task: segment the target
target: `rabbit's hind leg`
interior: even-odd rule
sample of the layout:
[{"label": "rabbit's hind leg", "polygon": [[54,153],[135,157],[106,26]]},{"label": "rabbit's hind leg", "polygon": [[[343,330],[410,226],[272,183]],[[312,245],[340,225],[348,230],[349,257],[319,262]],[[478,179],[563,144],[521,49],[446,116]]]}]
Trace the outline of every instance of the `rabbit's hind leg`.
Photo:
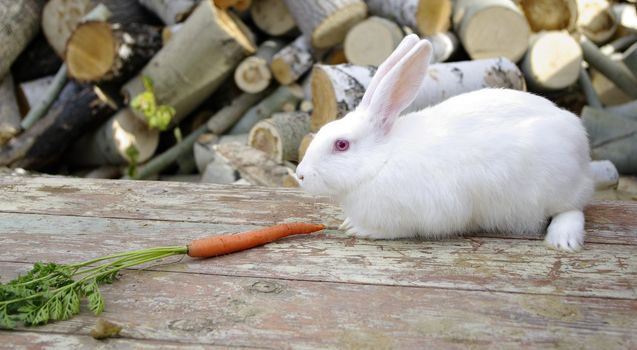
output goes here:
[{"label": "rabbit's hind leg", "polygon": [[552,248],[573,252],[581,249],[583,245],[585,231],[584,230],[584,215],[582,211],[578,210],[573,210],[554,215],[548,228],[545,243]]}]

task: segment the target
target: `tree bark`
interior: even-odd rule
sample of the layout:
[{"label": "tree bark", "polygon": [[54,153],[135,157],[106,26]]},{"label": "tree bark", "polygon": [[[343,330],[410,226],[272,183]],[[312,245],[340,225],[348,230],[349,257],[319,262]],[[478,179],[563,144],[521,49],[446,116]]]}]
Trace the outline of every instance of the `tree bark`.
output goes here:
[{"label": "tree bark", "polygon": [[285,0],[289,11],[302,32],[315,48],[328,48],[342,42],[346,34],[352,26],[361,21],[366,17],[367,11],[367,7],[362,0],[324,0],[320,1],[310,0]]},{"label": "tree bark", "polygon": [[242,178],[246,179],[251,185],[274,187],[282,187],[284,184],[284,179],[290,174],[290,169],[285,166],[279,164],[268,156],[265,152],[261,151],[240,143],[236,143],[220,144],[215,146],[216,154],[227,161],[230,165],[240,173]]},{"label": "tree bark", "polygon": [[582,61],[582,51],[577,41],[565,31],[554,31],[550,32],[544,32],[534,35],[531,39],[531,44],[521,65],[529,86],[535,90],[560,90],[572,85],[577,81],[581,67]]},{"label": "tree bark", "polygon": [[586,98],[587,104],[592,107],[597,108],[602,108],[602,104],[597,93],[593,87],[590,77],[585,67],[582,65],[579,75],[578,80],[580,87]]},{"label": "tree bark", "polygon": [[250,131],[248,142],[250,146],[263,151],[279,163],[286,161],[290,161],[294,162],[299,161],[299,147],[304,136],[310,132],[310,115],[304,112],[287,112],[273,114],[271,118],[268,118],[257,123]]},{"label": "tree bark", "polygon": [[453,19],[454,27],[465,49],[472,59],[476,59],[500,57],[505,57],[515,62],[523,56],[528,46],[530,29],[526,19],[521,11],[512,0],[456,0],[454,8]]},{"label": "tree bark", "polygon": [[637,98],[637,79],[622,62],[615,62],[610,58],[602,53],[597,46],[582,36],[580,43],[584,57],[589,64],[600,72],[610,80],[626,94],[633,98]]},{"label": "tree bark", "polygon": [[3,79],[5,75],[9,70],[11,65],[14,61],[36,35],[39,29],[42,9],[44,5],[44,0],[24,0],[20,1],[0,1],[0,43],[0,79]]},{"label": "tree bark", "polygon": [[286,46],[275,54],[272,58],[270,68],[275,79],[280,83],[284,85],[288,85],[294,82],[312,67],[314,60],[312,54],[312,49],[310,44],[304,36],[300,36],[295,40]]},{"label": "tree bark", "polygon": [[284,46],[284,42],[277,40],[265,40],[259,47],[254,55],[246,58],[236,67],[234,74],[234,80],[237,85],[242,91],[250,93],[255,93],[263,91],[269,86],[272,79],[272,74],[270,70],[270,64],[274,55]]},{"label": "tree bark", "polygon": [[[213,93],[232,72],[245,55],[254,52],[255,48],[248,35],[242,31],[243,24],[236,22],[225,11],[216,9],[212,0],[203,0],[185,22],[180,30],[151,60],[137,76],[123,86],[122,91],[129,101],[144,90],[142,77],[146,76],[152,79],[157,103],[171,106],[177,110],[172,123],[177,123],[193,110],[204,100]],[[140,119],[145,120],[143,116],[139,115]]]},{"label": "tree bark", "polygon": [[0,147],[3,145],[19,133],[21,129],[20,125],[21,117],[15,96],[13,80],[11,74],[7,74],[0,82]]},{"label": "tree bark", "polygon": [[617,168],[620,173],[625,174],[637,174],[637,138],[637,121],[629,119],[601,110],[585,107],[582,113],[582,119],[588,132],[591,146],[591,155],[594,160],[610,160]]},{"label": "tree bark", "polygon": [[449,30],[452,5],[452,0],[400,0],[396,1],[376,0],[366,0],[370,13],[379,16],[392,20],[403,26],[408,26],[422,35],[426,36]]},{"label": "tree bark", "polygon": [[227,133],[230,134],[241,134],[248,133],[255,124],[259,121],[269,117],[274,113],[282,110],[283,105],[287,102],[299,102],[303,97],[303,92],[300,86],[293,84],[295,85],[283,86],[279,86],[274,92],[247,111],[239,120]]},{"label": "tree bark", "polygon": [[124,165],[132,162],[130,150],[135,149],[137,153],[135,161],[140,164],[152,157],[158,145],[159,139],[159,131],[155,129],[150,129],[137,118],[129,108],[124,108],[115,114],[97,129],[85,135],[75,143],[67,156],[67,160],[72,164],[84,166],[117,165]]},{"label": "tree bark", "polygon": [[520,5],[528,21],[532,31],[536,32],[560,30],[566,30],[570,32],[576,28],[578,15],[578,7],[577,0],[520,0]]},{"label": "tree bark", "polygon": [[261,30],[271,36],[281,36],[290,34],[295,31],[296,24],[289,12],[284,0],[255,0],[250,9],[250,15],[255,25]]},{"label": "tree bark", "polygon": [[626,50],[622,56],[622,61],[628,69],[632,72],[633,76],[637,79],[637,43],[636,43]]},{"label": "tree bark", "polygon": [[349,63],[360,65],[369,65],[378,66],[389,56],[398,45],[404,36],[402,31],[396,23],[381,17],[372,16],[357,24],[348,32],[343,45],[346,58]]},{"label": "tree bark", "polygon": [[209,163],[213,162],[216,158],[215,155],[214,146],[218,144],[223,144],[233,142],[238,142],[243,144],[247,144],[248,134],[226,135],[220,136],[213,133],[206,133],[199,137],[193,146],[193,152],[195,163],[199,173],[203,174],[206,170]]},{"label": "tree bark", "polygon": [[[484,88],[507,88],[519,90],[527,90],[522,73],[514,63],[504,58],[480,60],[435,64],[431,65],[414,101],[402,114],[414,111],[439,103],[450,97],[463,93]],[[344,65],[331,66],[315,65],[312,74],[312,89],[314,109],[312,115],[312,131],[316,131],[325,124],[335,119],[339,119],[358,105],[375,71],[373,67],[366,66]]]},{"label": "tree bark", "polygon": [[67,41],[65,59],[70,77],[78,81],[93,82],[120,82],[128,80],[131,76],[139,71],[159,50],[162,46],[162,40],[159,28],[142,24],[114,24],[105,22],[95,21],[79,24]]},{"label": "tree bark", "polygon": [[627,103],[608,107],[607,106],[606,110],[614,114],[619,115],[625,118],[637,121],[637,100],[633,100]]},{"label": "tree bark", "polygon": [[173,25],[183,21],[192,11],[199,1],[197,0],[138,0],[141,5],[142,5],[155,14],[167,25]]},{"label": "tree bark", "polygon": [[102,99],[91,86],[68,82],[59,97],[46,116],[29,129],[13,140],[0,154],[0,165],[38,170],[45,170],[64,154],[65,150],[86,131],[103,121],[114,112],[114,108],[109,102]]}]

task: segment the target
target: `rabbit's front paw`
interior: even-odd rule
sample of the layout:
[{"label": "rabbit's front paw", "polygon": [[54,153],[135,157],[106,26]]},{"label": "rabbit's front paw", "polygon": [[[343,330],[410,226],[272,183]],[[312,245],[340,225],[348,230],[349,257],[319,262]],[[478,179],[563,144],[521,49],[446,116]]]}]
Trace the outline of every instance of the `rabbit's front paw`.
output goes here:
[{"label": "rabbit's front paw", "polygon": [[345,230],[345,233],[349,236],[358,238],[374,240],[386,238],[384,234],[378,233],[371,231],[365,230],[355,226],[350,223],[350,227]]},{"label": "rabbit's front paw", "polygon": [[584,239],[584,214],[580,211],[569,211],[554,216],[547,230],[547,234],[545,240],[546,244],[553,248],[571,252],[580,250],[582,248]]}]

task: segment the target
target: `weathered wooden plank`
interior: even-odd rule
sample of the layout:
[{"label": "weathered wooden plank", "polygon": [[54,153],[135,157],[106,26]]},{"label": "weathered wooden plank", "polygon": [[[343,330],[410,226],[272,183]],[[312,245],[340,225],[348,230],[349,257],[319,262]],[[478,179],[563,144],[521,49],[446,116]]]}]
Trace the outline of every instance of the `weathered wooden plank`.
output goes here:
[{"label": "weathered wooden plank", "polygon": [[[190,343],[179,341],[172,342],[163,340],[163,341],[133,339],[125,338],[113,338],[105,340],[97,340],[87,335],[65,334],[46,333],[26,331],[17,331],[15,332],[4,332],[2,335],[2,342],[0,346],[10,348],[15,350],[20,349],[38,350],[51,349],[77,350],[94,349],[134,349],[163,350],[182,349],[191,350],[241,348],[228,345],[223,346],[210,344],[205,345]],[[250,347],[258,349],[262,347]]]},{"label": "weathered wooden plank", "polygon": [[[349,284],[207,275],[149,271],[137,272],[127,271],[115,284],[102,286],[107,308],[101,316],[124,325],[123,336],[127,338],[193,342],[207,344],[277,348],[437,348],[496,347],[509,348],[520,346],[535,348],[557,347],[603,349],[614,348],[634,348],[637,344],[637,317],[637,301],[469,291]],[[29,330],[33,332],[87,334],[96,319],[84,310],[81,315],[73,319]],[[0,263],[0,269],[10,278],[27,265]]]},{"label": "weathered wooden plank", "polygon": [[[442,241],[401,240],[397,241],[372,241],[349,238],[336,230],[325,233],[290,238],[248,251],[203,261],[184,259],[183,264],[158,267],[164,270],[210,274],[275,278],[284,279],[358,283],[454,289],[637,299],[637,257],[634,246],[588,244],[582,252],[570,254],[547,249],[540,241],[511,240],[487,238],[464,238]],[[30,262],[43,261],[76,262],[125,250],[139,249],[156,246],[185,244],[192,239],[217,233],[238,232],[252,227],[203,223],[95,218],[8,213],[0,213],[0,246],[12,248],[0,250],[0,261]]]},{"label": "weathered wooden plank", "polygon": [[[28,178],[0,176],[0,192],[3,198],[0,202],[0,212],[39,213],[44,214],[181,221],[217,223],[221,224],[266,225],[288,221],[322,222],[332,229],[342,222],[342,211],[325,198],[312,197],[297,189],[270,188],[201,184],[189,184],[165,182],[154,182],[114,181],[90,179],[48,178]],[[607,201],[593,203],[587,210],[587,242],[626,244],[637,245],[637,203]],[[532,239],[540,239],[541,235],[519,237],[503,234],[502,237]]]}]

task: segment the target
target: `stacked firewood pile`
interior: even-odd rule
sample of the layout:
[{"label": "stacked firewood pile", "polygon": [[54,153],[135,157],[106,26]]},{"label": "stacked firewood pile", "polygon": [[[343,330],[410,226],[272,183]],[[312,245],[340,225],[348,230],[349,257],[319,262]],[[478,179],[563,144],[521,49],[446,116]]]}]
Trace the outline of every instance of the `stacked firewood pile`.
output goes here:
[{"label": "stacked firewood pile", "polygon": [[410,111],[436,104],[454,95],[487,87],[498,87],[527,90],[549,97],[560,105],[581,114],[591,138],[592,154],[595,159],[610,159],[621,173],[637,174],[637,18],[634,1],[591,0],[147,0],[1,0],[0,13],[0,166],[78,176],[144,179],[176,179],[220,183],[246,182],[266,186],[295,186],[294,169],[319,127],[342,116],[357,105],[377,67],[409,32],[431,39],[434,49],[434,61]]}]

